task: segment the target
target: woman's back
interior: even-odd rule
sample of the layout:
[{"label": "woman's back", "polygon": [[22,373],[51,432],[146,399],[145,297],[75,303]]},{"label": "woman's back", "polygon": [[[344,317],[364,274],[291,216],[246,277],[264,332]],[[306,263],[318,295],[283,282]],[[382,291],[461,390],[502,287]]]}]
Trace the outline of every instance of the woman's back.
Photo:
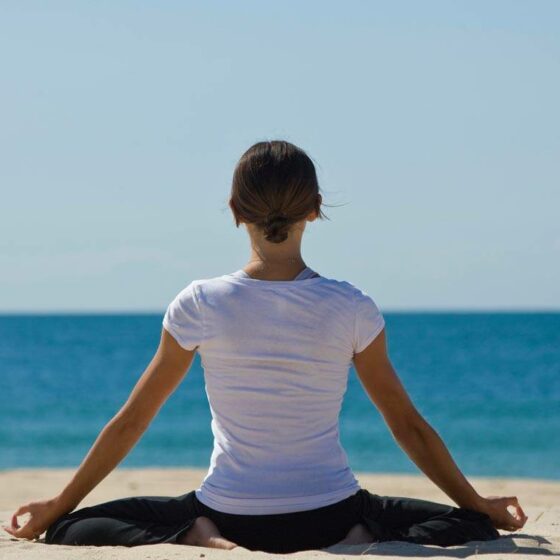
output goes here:
[{"label": "woman's back", "polygon": [[307,267],[292,281],[255,280],[242,270],[214,278],[193,281],[179,293],[167,309],[163,325],[186,350],[198,348],[204,370],[206,389],[211,411],[214,446],[208,473],[197,493],[199,500],[213,509],[228,513],[257,514],[292,512],[326,506],[354,494],[360,487],[350,468],[339,438],[338,419],[353,354],[365,348],[384,327],[384,318],[369,295],[347,282],[321,277]]}]

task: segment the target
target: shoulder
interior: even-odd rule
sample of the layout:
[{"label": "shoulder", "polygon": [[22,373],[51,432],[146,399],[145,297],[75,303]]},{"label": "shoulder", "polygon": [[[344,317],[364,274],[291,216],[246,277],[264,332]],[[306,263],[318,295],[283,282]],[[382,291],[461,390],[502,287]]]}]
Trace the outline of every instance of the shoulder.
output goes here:
[{"label": "shoulder", "polygon": [[204,297],[209,293],[213,293],[226,291],[231,284],[228,280],[228,275],[222,275],[213,277],[193,279],[180,290],[175,297],[176,300],[183,301],[193,301],[199,304],[204,301]]},{"label": "shoulder", "polygon": [[345,294],[354,301],[358,300],[365,297],[371,297],[368,292],[361,288],[355,284],[347,280],[327,279],[329,280],[329,284],[333,290],[335,290]]},{"label": "shoulder", "polygon": [[343,281],[344,286],[343,289],[347,292],[350,299],[349,303],[356,317],[364,315],[371,317],[378,317],[378,320],[381,320],[382,314],[381,308],[378,304],[377,297],[373,297],[369,291],[349,281]]}]

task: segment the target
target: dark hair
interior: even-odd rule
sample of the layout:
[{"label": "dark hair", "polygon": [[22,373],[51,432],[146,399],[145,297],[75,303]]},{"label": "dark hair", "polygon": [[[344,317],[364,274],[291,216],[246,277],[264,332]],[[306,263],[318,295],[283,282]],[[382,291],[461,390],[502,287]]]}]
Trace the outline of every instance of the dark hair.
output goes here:
[{"label": "dark hair", "polygon": [[236,227],[240,226],[241,221],[255,224],[264,230],[265,237],[269,242],[280,243],[287,239],[289,229],[292,224],[305,218],[314,209],[320,219],[328,218],[321,210],[322,198],[320,193],[314,164],[303,150],[287,141],[275,140],[259,142],[250,147],[241,157],[234,171],[229,205],[234,215]]}]

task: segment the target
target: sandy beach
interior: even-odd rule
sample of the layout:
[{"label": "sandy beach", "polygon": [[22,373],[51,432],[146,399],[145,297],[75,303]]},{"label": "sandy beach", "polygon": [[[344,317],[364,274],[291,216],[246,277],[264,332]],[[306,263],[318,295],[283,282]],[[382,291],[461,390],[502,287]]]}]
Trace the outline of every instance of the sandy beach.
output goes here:
[{"label": "sandy beach", "polygon": [[[250,551],[241,547],[228,551],[169,544],[134,547],[74,547],[44,544],[43,538],[36,542],[14,539],[2,529],[0,537],[0,559],[5,560],[49,560],[85,558],[99,560],[139,558],[149,558],[153,560],[168,560],[190,558],[218,559],[222,557],[245,559],[263,557],[295,556],[302,558],[328,558],[333,554],[342,557],[360,555],[379,555],[385,558],[405,558],[418,557],[461,558],[482,554],[488,559],[531,558],[543,555],[560,556],[560,482],[530,479],[468,477],[472,484],[483,495],[516,495],[529,518],[524,528],[516,532],[500,531],[502,538],[490,542],[474,541],[465,545],[444,548],[436,546],[418,545],[394,541],[376,544],[333,546],[326,549],[281,555]],[[207,471],[196,469],[117,469],[98,486],[79,506],[85,506],[116,498],[137,495],[179,495],[197,487]],[[52,497],[63,487],[73,471],[68,469],[19,469],[0,472],[0,522],[7,525],[11,514],[18,505],[31,500]],[[356,472],[356,475],[362,487],[378,494],[415,497],[455,505],[445,494],[423,475],[369,474]]]}]

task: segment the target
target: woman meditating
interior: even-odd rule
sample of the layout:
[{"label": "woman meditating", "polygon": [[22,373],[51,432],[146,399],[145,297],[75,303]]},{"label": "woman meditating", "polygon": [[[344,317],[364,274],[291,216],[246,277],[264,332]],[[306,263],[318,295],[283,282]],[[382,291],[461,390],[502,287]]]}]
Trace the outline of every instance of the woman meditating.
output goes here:
[{"label": "woman meditating", "polygon": [[[67,486],[51,499],[23,504],[14,514],[8,532],[17,537],[36,539],[46,530],[45,543],[72,545],[135,545],[169,543],[228,549],[237,547],[281,553],[325,548],[337,543],[356,544],[393,540],[449,546],[476,540],[499,539],[498,529],[512,531],[521,528],[527,519],[516,497],[486,497],[479,495],[459,470],[441,438],[416,409],[400,381],[387,354],[385,321],[373,298],[352,283],[323,276],[307,266],[301,255],[301,243],[306,223],[325,218],[314,165],[303,150],[286,141],[259,142],[245,152],[235,168],[229,204],[237,227],[244,223],[250,238],[250,258],[243,268],[212,278],[194,280],[181,290],[165,311],[159,348],[121,409],[105,426]],[[201,357],[211,413],[214,442],[209,469],[200,487],[178,496],[127,497],[76,510],[81,501],[123,460],[188,371],[197,350]],[[377,406],[395,439],[416,465],[456,503],[457,507],[424,500],[374,494],[359,486],[339,440],[339,414],[352,364],[371,401]],[[29,513],[28,521],[20,527],[17,517]]]}]

